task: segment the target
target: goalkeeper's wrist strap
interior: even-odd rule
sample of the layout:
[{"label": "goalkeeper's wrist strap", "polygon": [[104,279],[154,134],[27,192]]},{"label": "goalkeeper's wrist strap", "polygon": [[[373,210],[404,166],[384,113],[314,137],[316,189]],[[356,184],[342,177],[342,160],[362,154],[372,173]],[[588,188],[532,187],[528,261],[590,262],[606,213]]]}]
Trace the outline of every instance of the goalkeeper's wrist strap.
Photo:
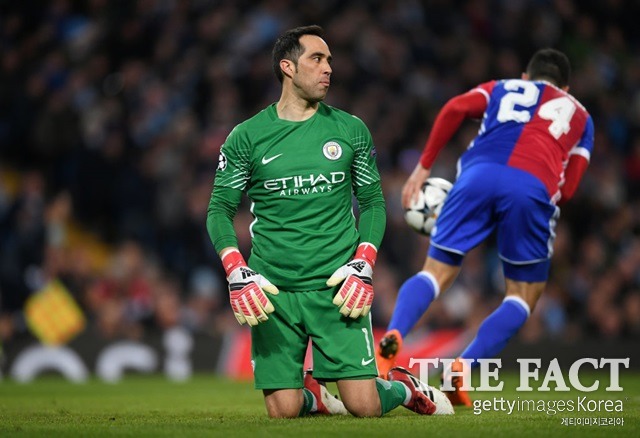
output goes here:
[{"label": "goalkeeper's wrist strap", "polygon": [[231,249],[223,253],[221,257],[224,269],[228,277],[232,271],[239,267],[247,265],[241,253],[236,249]]},{"label": "goalkeeper's wrist strap", "polygon": [[373,267],[375,263],[377,256],[377,250],[375,246],[367,242],[362,242],[358,247],[354,257],[356,259],[363,259],[369,263]]}]

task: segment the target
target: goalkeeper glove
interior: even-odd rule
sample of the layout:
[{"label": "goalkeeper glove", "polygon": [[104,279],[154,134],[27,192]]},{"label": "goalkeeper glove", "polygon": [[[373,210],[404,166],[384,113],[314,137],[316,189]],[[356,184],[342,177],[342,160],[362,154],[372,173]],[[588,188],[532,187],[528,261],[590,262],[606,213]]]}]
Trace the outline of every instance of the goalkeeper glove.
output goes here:
[{"label": "goalkeeper glove", "polygon": [[222,259],[223,265],[227,275],[227,280],[229,284],[230,300],[232,309],[237,320],[241,325],[245,323],[251,326],[256,326],[258,323],[268,321],[267,315],[275,310],[273,305],[267,297],[266,292],[275,295],[279,293],[278,289],[268,280],[248,267],[243,257],[237,249],[233,249],[223,254]]},{"label": "goalkeeper glove", "polygon": [[344,281],[333,300],[333,304],[339,307],[342,315],[356,319],[369,313],[374,296],[372,284],[372,278],[373,268],[377,254],[376,247],[369,243],[361,243],[358,247],[353,260],[336,270],[326,283],[329,286],[335,286]]}]

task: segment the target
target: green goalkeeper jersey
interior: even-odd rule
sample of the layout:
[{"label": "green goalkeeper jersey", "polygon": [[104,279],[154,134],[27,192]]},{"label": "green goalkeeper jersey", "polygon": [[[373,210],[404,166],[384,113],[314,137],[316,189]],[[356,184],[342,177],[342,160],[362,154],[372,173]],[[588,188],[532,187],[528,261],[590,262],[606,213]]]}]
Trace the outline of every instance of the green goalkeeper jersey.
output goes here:
[{"label": "green goalkeeper jersey", "polygon": [[280,288],[292,291],[325,289],[326,281],[332,272],[351,258],[360,240],[353,209],[353,192],[362,206],[361,198],[367,187],[376,187],[375,205],[379,212],[382,208],[382,218],[378,217],[372,244],[379,245],[384,228],[384,202],[380,188],[380,179],[375,160],[375,151],[369,130],[361,120],[343,111],[320,103],[317,112],[308,120],[297,122],[279,119],[275,103],[234,128],[222,147],[209,210],[208,227],[211,238],[218,251],[226,246],[237,246],[235,237],[214,230],[210,223],[216,202],[224,201],[215,191],[230,193],[229,189],[245,191],[252,202],[251,209],[254,219],[250,226],[252,249],[248,265]]}]

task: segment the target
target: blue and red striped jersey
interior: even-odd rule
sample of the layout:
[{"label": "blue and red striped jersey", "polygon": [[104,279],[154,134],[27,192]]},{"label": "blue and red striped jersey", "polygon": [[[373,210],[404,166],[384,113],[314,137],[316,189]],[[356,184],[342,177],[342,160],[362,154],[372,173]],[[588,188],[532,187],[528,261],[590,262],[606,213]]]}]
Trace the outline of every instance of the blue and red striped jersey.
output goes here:
[{"label": "blue and red striped jersey", "polygon": [[461,170],[478,162],[496,162],[524,170],[539,178],[545,185],[551,198],[559,198],[559,191],[564,181],[564,171],[569,159],[570,155],[577,154],[589,161],[593,146],[594,130],[592,118],[581,104],[571,95],[548,82],[511,79],[483,83],[470,91],[480,93],[485,96],[487,104],[478,134],[461,158]]}]

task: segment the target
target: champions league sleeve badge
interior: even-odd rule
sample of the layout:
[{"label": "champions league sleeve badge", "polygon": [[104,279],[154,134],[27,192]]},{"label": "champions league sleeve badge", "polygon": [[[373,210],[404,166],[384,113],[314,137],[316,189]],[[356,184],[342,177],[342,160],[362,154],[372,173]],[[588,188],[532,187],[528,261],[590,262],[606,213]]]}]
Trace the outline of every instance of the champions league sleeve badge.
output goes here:
[{"label": "champions league sleeve badge", "polygon": [[223,171],[226,169],[227,165],[227,159],[224,153],[222,152],[220,152],[219,156],[219,160],[218,164],[217,171]]}]

